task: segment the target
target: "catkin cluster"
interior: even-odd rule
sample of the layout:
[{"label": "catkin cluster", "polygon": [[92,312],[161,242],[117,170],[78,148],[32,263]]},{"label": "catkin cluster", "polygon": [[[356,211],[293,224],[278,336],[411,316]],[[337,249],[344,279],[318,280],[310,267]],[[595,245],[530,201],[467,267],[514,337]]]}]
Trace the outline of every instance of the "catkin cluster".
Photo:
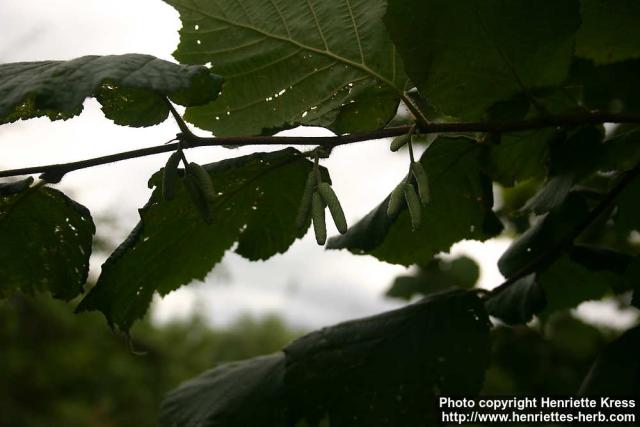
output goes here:
[{"label": "catkin cluster", "polygon": [[[210,176],[204,167],[194,162],[191,162],[186,164],[183,182],[192,201],[200,213],[203,220],[209,224],[212,222],[212,213],[210,207],[210,203],[214,202],[218,196]],[[164,201],[170,201],[174,199],[176,192],[176,186],[179,178],[178,173],[178,166],[183,155],[180,149],[170,156],[163,170],[162,189],[162,193]]]},{"label": "catkin cluster", "polygon": [[[428,177],[424,168],[420,162],[412,161],[410,165],[410,171],[404,180],[395,188],[391,194],[387,208],[387,216],[394,218],[399,212],[404,203],[406,203],[411,218],[412,226],[414,230],[420,226],[422,217],[422,207],[427,205],[430,200],[430,193]],[[411,134],[406,134],[398,137],[393,140],[390,147],[391,151],[396,151],[405,145],[411,144]],[[414,178],[418,188],[417,193],[414,186],[412,177]]]},{"label": "catkin cluster", "polygon": [[319,173],[314,169],[309,174],[307,178],[296,221],[296,225],[300,228],[305,226],[310,216],[312,220],[317,243],[321,246],[325,244],[327,236],[325,216],[325,209],[328,207],[336,227],[340,233],[345,234],[348,228],[343,210],[335,192],[329,184],[325,182],[321,182]]}]

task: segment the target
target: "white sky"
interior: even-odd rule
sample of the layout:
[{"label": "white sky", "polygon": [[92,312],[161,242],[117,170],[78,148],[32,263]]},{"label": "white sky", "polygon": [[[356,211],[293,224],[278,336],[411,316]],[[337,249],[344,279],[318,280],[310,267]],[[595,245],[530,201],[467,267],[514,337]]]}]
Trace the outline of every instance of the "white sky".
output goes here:
[{"label": "white sky", "polygon": [[[380,262],[369,256],[356,256],[344,251],[325,251],[316,245],[310,232],[302,241],[297,241],[286,254],[277,256],[265,262],[251,263],[230,252],[203,284],[186,286],[155,302],[154,318],[163,321],[199,309],[216,324],[227,324],[240,314],[277,312],[290,322],[305,327],[319,327],[347,319],[369,315],[398,306],[399,302],[386,299],[382,295],[397,274],[405,272],[405,268]],[[169,60],[178,42],[179,19],[173,8],[159,0],[111,1],[87,0],[0,0],[0,28],[2,32],[0,62],[10,62],[55,59],[68,59],[89,54],[147,53]],[[103,117],[96,102],[88,99],[82,115],[66,122],[50,122],[44,118],[0,127],[0,143],[3,147],[0,169],[70,161],[160,144],[172,138],[177,130],[172,120],[151,128],[137,129],[117,126]],[[147,178],[164,164],[168,155],[158,155],[70,173],[58,187],[92,210],[94,217],[110,215],[121,225],[122,231],[113,231],[113,239],[120,242],[138,220],[137,210],[148,198]],[[404,156],[391,154],[385,141],[377,141],[336,149],[331,159],[326,162],[350,224],[354,223],[382,200],[406,172],[407,162]],[[492,288],[502,280],[496,266],[496,260],[509,243],[503,239],[486,243],[464,242],[454,248],[453,253],[467,253],[481,262],[481,285]],[[230,151],[222,148],[202,148],[189,151],[188,157],[202,164],[255,151],[251,148]],[[293,130],[299,134],[327,134],[321,129]]]}]

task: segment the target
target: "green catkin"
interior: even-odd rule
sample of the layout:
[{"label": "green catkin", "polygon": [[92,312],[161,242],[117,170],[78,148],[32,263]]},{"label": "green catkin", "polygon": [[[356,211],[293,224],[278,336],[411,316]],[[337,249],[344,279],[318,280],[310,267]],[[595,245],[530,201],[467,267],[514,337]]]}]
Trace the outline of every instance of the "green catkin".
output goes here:
[{"label": "green catkin", "polygon": [[316,240],[319,245],[324,245],[326,241],[327,236],[325,218],[325,206],[321,196],[318,192],[314,192],[312,198],[312,208],[311,210],[315,235],[316,236]]},{"label": "green catkin", "polygon": [[396,216],[400,209],[402,205],[404,193],[404,187],[405,183],[403,181],[395,188],[391,194],[388,205],[387,210],[387,215],[392,218]]},{"label": "green catkin", "polygon": [[413,162],[411,166],[412,171],[417,183],[418,187],[418,192],[423,206],[425,206],[429,203],[430,199],[430,193],[428,177],[421,163],[419,162]]},{"label": "green catkin", "polygon": [[173,200],[175,196],[177,180],[178,176],[177,173],[178,165],[181,159],[181,155],[179,151],[175,151],[169,158],[166,163],[163,173],[162,188],[163,199],[167,201]]},{"label": "green catkin", "polygon": [[296,226],[301,229],[307,222],[311,210],[312,198],[316,183],[316,178],[313,169],[308,175],[306,182],[304,191],[301,200],[298,212],[296,219]]},{"label": "green catkin", "polygon": [[191,199],[195,207],[196,207],[205,223],[211,224],[213,220],[210,206],[205,197],[203,193],[199,183],[196,177],[191,174],[186,174],[184,180],[184,184]]},{"label": "green catkin", "polygon": [[195,177],[195,181],[202,193],[206,201],[210,203],[214,201],[217,197],[211,178],[208,172],[200,165],[192,161],[189,165],[189,172]]},{"label": "green catkin", "polygon": [[410,215],[413,229],[417,229],[420,225],[421,221],[422,206],[414,188],[412,184],[405,184],[404,189],[405,200],[406,200]]},{"label": "green catkin", "polygon": [[337,229],[342,234],[346,233],[348,228],[344,212],[338,199],[337,196],[331,186],[327,183],[323,182],[318,185],[318,192],[329,209]]},{"label": "green catkin", "polygon": [[399,136],[398,136],[391,141],[390,149],[392,152],[396,152],[410,141],[411,137],[409,134],[404,134]]}]

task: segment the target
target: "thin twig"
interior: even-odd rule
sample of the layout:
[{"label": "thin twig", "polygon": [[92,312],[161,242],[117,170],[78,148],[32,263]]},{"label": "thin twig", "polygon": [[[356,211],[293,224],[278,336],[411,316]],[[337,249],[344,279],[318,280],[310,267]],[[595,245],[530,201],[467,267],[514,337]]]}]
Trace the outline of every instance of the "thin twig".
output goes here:
[{"label": "thin twig", "polygon": [[[244,137],[224,137],[208,138],[196,137],[191,139],[184,133],[178,135],[179,141],[185,141],[188,148],[211,146],[238,145],[242,146],[259,145],[286,145],[326,146],[330,147],[364,141],[392,137],[406,133],[411,126],[400,126],[376,131],[333,137],[286,137],[266,136]],[[171,143],[104,156],[73,162],[29,167],[0,171],[0,178],[41,173],[68,173],[73,171],[110,163],[174,151],[181,147],[181,143]]]},{"label": "thin twig", "polygon": [[168,98],[165,97],[164,100],[170,112],[178,126],[181,132],[186,135],[193,135],[192,133],[182,118]]},{"label": "thin twig", "polygon": [[494,296],[508,288],[524,277],[532,273],[537,272],[540,268],[554,260],[563,253],[566,248],[570,246],[581,233],[598,219],[610,206],[621,193],[634,179],[640,175],[640,163],[632,169],[624,174],[618,182],[607,194],[600,202],[587,216],[584,220],[571,229],[569,233],[555,245],[532,260],[513,275],[508,278],[501,284],[488,293],[488,297]]},{"label": "thin twig", "polygon": [[[640,114],[628,113],[611,113],[596,111],[569,115],[550,116],[510,122],[500,121],[444,123],[430,123],[418,127],[419,132],[424,134],[437,133],[504,133],[539,129],[551,127],[574,126],[588,124],[617,123],[640,123]],[[407,133],[412,126],[401,126],[345,135],[324,137],[283,137],[273,136],[201,137],[194,134],[185,127],[177,137],[182,143],[189,147],[215,146],[292,145],[322,146],[328,148],[354,143],[398,136]],[[73,171],[109,163],[163,153],[176,150],[181,144],[174,143],[135,150],[74,162],[30,167],[0,171],[0,178],[40,173],[47,173],[57,177]]]}]

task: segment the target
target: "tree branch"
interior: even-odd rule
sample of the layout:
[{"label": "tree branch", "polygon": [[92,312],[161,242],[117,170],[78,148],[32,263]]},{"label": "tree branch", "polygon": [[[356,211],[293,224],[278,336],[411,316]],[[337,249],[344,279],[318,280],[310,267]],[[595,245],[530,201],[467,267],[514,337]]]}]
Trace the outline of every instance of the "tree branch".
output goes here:
[{"label": "tree branch", "polygon": [[[435,133],[504,133],[539,129],[551,127],[572,126],[588,124],[617,123],[640,123],[640,114],[626,113],[611,113],[595,111],[569,115],[549,116],[510,122],[504,121],[437,123],[429,123],[419,126],[419,132],[424,134]],[[398,136],[407,133],[412,127],[408,125],[337,136],[323,137],[280,137],[274,136],[202,137],[192,134],[172,107],[172,113],[178,122],[182,132],[176,136],[187,147],[217,146],[284,145],[298,145],[321,146],[327,148],[354,143]],[[44,173],[50,176],[61,178],[64,174],[77,170],[114,162],[173,151],[180,147],[180,143],[174,143],[135,150],[69,163],[37,166],[0,171],[0,178],[39,173]]]},{"label": "tree branch", "polygon": [[[331,147],[341,145],[370,140],[392,137],[407,133],[411,126],[401,126],[374,131],[333,137],[287,137],[265,136],[243,137],[220,137],[204,138],[191,134],[179,133],[176,138],[185,143],[187,148],[211,146],[237,145],[241,146],[258,145],[290,145],[327,146]],[[77,170],[120,161],[168,152],[174,151],[181,147],[179,142],[154,146],[80,161],[58,164],[36,166],[0,171],[0,178],[40,173],[52,174],[58,176]]]},{"label": "tree branch", "polygon": [[563,253],[563,251],[569,247],[582,232],[592,224],[612,205],[615,200],[622,192],[636,177],[640,176],[640,163],[632,169],[624,174],[618,182],[589,214],[582,222],[578,224],[556,245],[541,254],[495,288],[488,292],[487,297],[491,297],[505,290],[527,275],[537,272],[543,266],[551,262]]}]

